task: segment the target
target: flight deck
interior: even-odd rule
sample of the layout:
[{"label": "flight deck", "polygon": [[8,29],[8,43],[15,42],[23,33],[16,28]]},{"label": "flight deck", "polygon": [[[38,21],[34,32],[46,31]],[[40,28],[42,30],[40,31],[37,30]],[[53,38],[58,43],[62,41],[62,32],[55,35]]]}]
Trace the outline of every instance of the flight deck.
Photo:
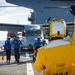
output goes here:
[{"label": "flight deck", "polygon": [[[20,55],[20,62],[18,63],[15,62],[14,53],[13,51],[11,57],[11,61],[8,65],[8,63],[6,63],[6,54],[2,52],[4,51],[0,50],[0,75],[42,75],[42,72],[38,73],[34,70],[33,65],[33,54],[30,52],[23,51],[23,53],[21,50]],[[2,62],[2,54],[4,54],[4,59]]]}]

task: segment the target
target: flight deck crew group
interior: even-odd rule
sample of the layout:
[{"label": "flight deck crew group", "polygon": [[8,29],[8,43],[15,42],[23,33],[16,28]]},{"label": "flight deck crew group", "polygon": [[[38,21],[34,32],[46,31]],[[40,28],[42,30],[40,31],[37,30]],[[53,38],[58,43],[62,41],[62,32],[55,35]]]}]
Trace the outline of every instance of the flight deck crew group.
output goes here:
[{"label": "flight deck crew group", "polygon": [[[68,38],[67,34],[65,33],[67,33],[66,28],[66,24],[64,20],[62,19],[55,19],[51,21],[49,25],[50,28],[49,33],[50,38],[51,36],[50,42],[46,45],[42,46],[41,43],[42,45],[40,38],[38,38],[35,42],[34,46],[36,51],[37,51],[35,63],[34,61],[34,68],[37,72],[41,72],[43,69],[43,75],[75,75],[75,28],[73,34],[71,38]],[[11,46],[11,43],[8,37],[6,42],[5,40],[5,42],[4,49],[6,50],[7,58],[7,62],[10,62]],[[12,42],[14,44],[15,54],[15,59],[18,63],[19,61],[19,49],[21,42],[17,39]],[[74,14],[75,17],[75,3],[72,7],[73,7],[73,10],[74,12],[71,13]]]},{"label": "flight deck crew group", "polygon": [[20,42],[19,37],[14,37],[16,38],[12,41],[10,41],[10,37],[7,37],[7,39],[4,44],[4,49],[6,53],[6,62],[9,63],[10,63],[11,57],[11,47],[13,46],[15,54],[15,62],[19,63],[20,57],[20,52],[19,54],[20,49],[20,45],[22,45],[21,40]]},{"label": "flight deck crew group", "polygon": [[[19,39],[19,37],[15,37],[14,40],[11,41],[9,36],[8,38],[7,36],[7,39],[4,44],[4,49],[6,53],[6,62],[9,63],[10,63],[11,57],[11,50],[12,46],[14,49],[15,61],[15,62],[19,63],[20,57],[20,47],[22,44],[22,43]],[[37,49],[41,47],[45,44],[46,44],[44,40],[43,44],[40,37],[38,37],[37,40],[35,40],[34,46],[36,51],[35,55],[35,57],[37,53]],[[35,61],[35,58],[34,59]]]},{"label": "flight deck crew group", "polygon": [[[66,30],[66,24],[64,20],[62,19],[54,19],[56,20],[52,20],[49,25],[50,29],[50,30],[49,34],[51,38],[50,42],[46,45],[42,46],[41,44],[42,44],[41,40],[39,38],[36,40],[34,45],[36,50],[37,50],[36,59],[34,63],[34,68],[37,72],[41,72],[42,69],[43,71],[43,75],[75,75],[75,29],[73,35],[72,34],[72,38],[67,38],[66,35],[67,37]],[[19,62],[20,57],[19,52],[20,45],[22,44],[17,36],[13,41],[12,43],[11,43],[9,38],[7,38],[6,42],[5,40],[4,49],[6,50],[7,58],[7,62],[11,63],[10,62],[11,46],[13,43],[14,47],[13,45],[15,52],[15,62]],[[57,27],[59,28],[56,28]]]}]

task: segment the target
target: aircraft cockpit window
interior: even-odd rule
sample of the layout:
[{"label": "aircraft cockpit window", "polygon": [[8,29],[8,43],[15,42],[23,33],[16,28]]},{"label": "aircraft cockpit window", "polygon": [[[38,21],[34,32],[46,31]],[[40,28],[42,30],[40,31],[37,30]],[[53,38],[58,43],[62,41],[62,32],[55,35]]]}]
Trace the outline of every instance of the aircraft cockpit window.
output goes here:
[{"label": "aircraft cockpit window", "polygon": [[29,36],[34,35],[34,31],[29,30],[28,32],[27,30],[27,34],[26,32],[27,36]]},{"label": "aircraft cockpit window", "polygon": [[39,30],[28,30],[26,34],[27,36],[31,36],[40,35],[41,33],[41,31]]},{"label": "aircraft cockpit window", "polygon": [[41,33],[40,29],[39,31],[38,29],[36,32],[35,30],[35,35],[40,35]]}]

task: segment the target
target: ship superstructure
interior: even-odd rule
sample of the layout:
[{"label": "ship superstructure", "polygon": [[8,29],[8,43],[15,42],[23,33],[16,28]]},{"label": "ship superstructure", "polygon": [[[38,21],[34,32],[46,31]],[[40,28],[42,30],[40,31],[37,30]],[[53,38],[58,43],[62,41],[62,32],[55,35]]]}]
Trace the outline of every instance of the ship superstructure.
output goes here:
[{"label": "ship superstructure", "polygon": [[32,17],[28,17],[28,20],[32,22],[30,23],[42,23],[40,24],[45,23],[46,19],[48,19],[50,16],[52,20],[53,19],[55,18],[62,19],[60,18],[65,19],[66,22],[73,22],[73,18],[74,19],[72,15],[69,10],[71,8],[69,8],[74,2],[75,4],[75,0],[5,0],[10,3],[11,3],[25,7],[35,10],[32,12],[30,10],[31,16]]}]

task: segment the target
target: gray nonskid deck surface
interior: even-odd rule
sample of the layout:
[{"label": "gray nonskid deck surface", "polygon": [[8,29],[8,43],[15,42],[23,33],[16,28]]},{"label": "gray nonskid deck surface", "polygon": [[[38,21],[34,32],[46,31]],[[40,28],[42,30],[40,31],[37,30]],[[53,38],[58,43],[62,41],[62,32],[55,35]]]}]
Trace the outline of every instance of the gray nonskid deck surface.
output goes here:
[{"label": "gray nonskid deck surface", "polygon": [[[32,57],[28,58],[26,58],[25,53],[20,53],[21,57],[20,55],[20,63],[15,63],[14,55],[11,56],[11,60],[10,64],[7,64],[6,61],[6,55],[4,61],[2,61],[1,57],[2,55],[0,53],[0,75],[27,75],[27,70],[26,66],[28,66],[25,64],[30,63],[32,64],[32,68],[33,66],[33,58]],[[42,73],[37,73],[33,68],[34,74],[35,75],[42,75]]]}]

